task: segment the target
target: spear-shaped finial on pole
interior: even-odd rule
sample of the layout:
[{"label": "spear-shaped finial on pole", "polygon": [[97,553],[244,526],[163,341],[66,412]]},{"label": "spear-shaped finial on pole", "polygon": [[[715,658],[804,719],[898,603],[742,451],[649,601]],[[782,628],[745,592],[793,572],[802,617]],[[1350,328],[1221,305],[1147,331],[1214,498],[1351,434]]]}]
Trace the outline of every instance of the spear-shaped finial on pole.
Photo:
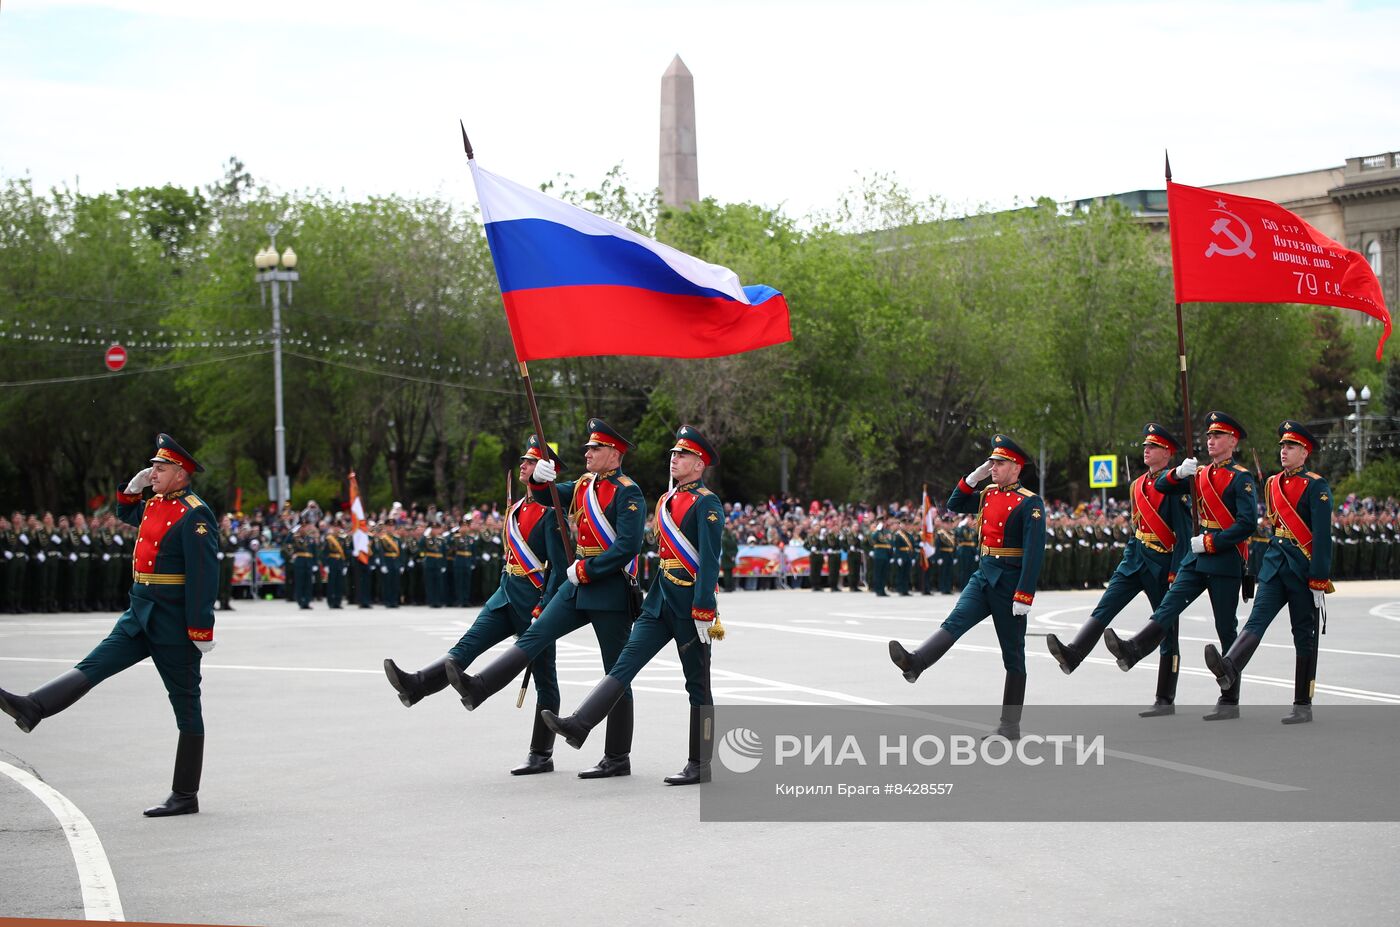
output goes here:
[{"label": "spear-shaped finial on pole", "polygon": [[462,138],[466,155],[469,161],[474,159],[473,150],[465,129],[464,123],[459,118],[459,124],[461,127]]},{"label": "spear-shaped finial on pole", "polygon": [[1165,178],[1169,183],[1172,179],[1172,175],[1169,158],[1169,154],[1164,148],[1165,170]]}]

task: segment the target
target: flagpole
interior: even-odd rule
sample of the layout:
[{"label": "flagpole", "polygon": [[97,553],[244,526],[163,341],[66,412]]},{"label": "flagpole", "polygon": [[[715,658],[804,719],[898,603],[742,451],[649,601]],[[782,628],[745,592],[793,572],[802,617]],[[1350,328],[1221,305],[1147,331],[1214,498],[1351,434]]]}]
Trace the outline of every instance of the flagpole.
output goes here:
[{"label": "flagpole", "polygon": [[[1184,414],[1184,435],[1188,456],[1196,457],[1191,412],[1182,308],[1180,302],[1175,302],[1175,309],[1178,343],[1179,372]],[[1199,529],[1193,480],[1189,490],[1193,534]],[[1165,180],[1170,184],[1172,176],[1168,154],[1164,152],[1165,164]]]},{"label": "flagpole", "polygon": [[[569,529],[560,498],[555,480],[550,480],[548,486],[567,561],[571,564],[575,558],[575,548],[572,534]],[[518,361],[533,424],[542,455],[547,454],[549,450],[526,362]],[[474,160],[474,154],[463,122],[459,120],[464,148],[468,161]]]}]

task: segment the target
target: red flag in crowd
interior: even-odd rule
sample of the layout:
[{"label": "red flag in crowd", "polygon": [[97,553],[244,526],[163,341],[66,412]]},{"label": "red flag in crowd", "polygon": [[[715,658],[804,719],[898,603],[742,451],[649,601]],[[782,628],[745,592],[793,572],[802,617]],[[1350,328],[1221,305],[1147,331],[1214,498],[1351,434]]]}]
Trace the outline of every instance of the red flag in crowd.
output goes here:
[{"label": "red flag in crowd", "polygon": [[1204,302],[1307,303],[1359,311],[1382,322],[1384,329],[1377,348],[1377,360],[1391,332],[1391,320],[1378,279],[1364,257],[1327,237],[1293,213],[1272,202],[1168,182],[1168,207],[1176,302]]},{"label": "red flag in crowd", "polygon": [[353,518],[352,541],[352,547],[355,557],[363,564],[367,564],[370,558],[369,547],[369,539],[363,505],[360,496],[356,475],[352,470],[348,478],[349,483],[350,509]]}]

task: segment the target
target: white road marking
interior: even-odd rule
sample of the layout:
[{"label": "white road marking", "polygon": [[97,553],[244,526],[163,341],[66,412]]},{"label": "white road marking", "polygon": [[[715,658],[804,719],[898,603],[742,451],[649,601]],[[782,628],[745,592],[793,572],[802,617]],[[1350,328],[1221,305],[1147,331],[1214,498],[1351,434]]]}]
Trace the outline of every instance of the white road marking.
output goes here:
[{"label": "white road marking", "polygon": [[1370,615],[1391,621],[1400,622],[1400,602],[1387,602],[1376,606],[1369,610]]},{"label": "white road marking", "polygon": [[124,915],[114,877],[100,840],[88,819],[68,798],[25,770],[0,760],[0,771],[33,793],[52,813],[61,827],[68,842],[78,874],[86,920],[123,921]]}]

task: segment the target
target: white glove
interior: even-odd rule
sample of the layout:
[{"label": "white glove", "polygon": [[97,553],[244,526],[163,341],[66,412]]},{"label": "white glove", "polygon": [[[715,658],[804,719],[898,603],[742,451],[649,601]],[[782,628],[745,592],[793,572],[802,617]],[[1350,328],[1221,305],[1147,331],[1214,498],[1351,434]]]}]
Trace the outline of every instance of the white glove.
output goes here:
[{"label": "white glove", "polygon": [[208,641],[195,641],[193,642],[202,654],[209,654],[215,647],[215,640],[210,640]]},{"label": "white glove", "polygon": [[967,475],[965,480],[969,486],[976,487],[977,484],[989,477],[992,471],[992,461],[989,459]]},{"label": "white glove", "polygon": [[566,577],[569,582],[574,585],[579,585],[580,582],[577,571],[580,561],[576,560],[566,569]]},{"label": "white glove", "polygon": [[1014,601],[1012,611],[1014,617],[1027,617],[1031,609],[1031,605],[1020,601]]},{"label": "white glove", "polygon": [[694,623],[695,624],[700,643],[709,645],[710,641],[709,630],[713,623],[699,620],[695,620]]},{"label": "white glove", "polygon": [[1175,473],[1178,479],[1185,479],[1194,475],[1198,468],[1198,460],[1194,457],[1188,457],[1176,468]]},{"label": "white glove", "polygon": [[555,466],[552,460],[542,459],[537,464],[532,478],[534,482],[541,483],[550,482],[556,480],[557,472]]},{"label": "white glove", "polygon": [[412,558],[407,561],[407,567],[411,569],[415,564],[415,562]]},{"label": "white glove", "polygon": [[90,536],[83,535],[81,539],[85,545],[91,545]]},{"label": "white glove", "polygon": [[1205,541],[1205,535],[1198,535],[1191,538],[1191,550],[1197,554],[1202,554],[1206,552]]},{"label": "white glove", "polygon": [[225,556],[223,552],[216,552],[216,559],[221,561]]},{"label": "white glove", "polygon": [[138,494],[146,488],[152,485],[151,475],[153,470],[153,467],[147,467],[136,474],[132,477],[125,491],[128,494]]},{"label": "white glove", "polygon": [[103,561],[106,562],[110,561],[111,555],[105,552],[102,557]]},{"label": "white glove", "polygon": [[1320,609],[1324,607],[1325,599],[1325,592],[1322,590],[1311,590],[1314,606],[1315,608]]},{"label": "white glove", "polygon": [[71,562],[77,562],[78,558],[77,553],[70,553],[69,558]]},{"label": "white glove", "polygon": [[13,551],[5,550],[4,555],[6,560],[10,560],[13,559]]},{"label": "white glove", "polygon": [[41,551],[36,554],[37,562],[41,563],[45,562],[46,558],[46,554]]},{"label": "white glove", "polygon": [[382,566],[381,569],[381,573],[386,574],[387,574],[388,570],[387,566]]}]

